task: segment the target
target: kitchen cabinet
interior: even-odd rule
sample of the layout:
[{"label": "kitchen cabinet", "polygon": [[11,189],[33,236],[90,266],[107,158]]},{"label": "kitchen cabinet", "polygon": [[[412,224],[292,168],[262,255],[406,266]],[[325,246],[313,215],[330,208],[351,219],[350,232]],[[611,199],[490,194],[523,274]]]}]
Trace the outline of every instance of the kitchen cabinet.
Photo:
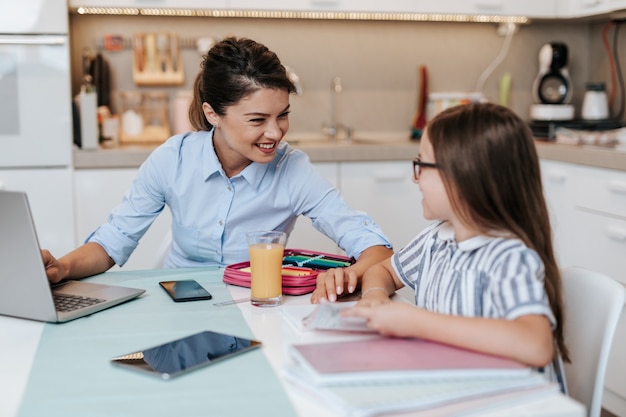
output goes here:
[{"label": "kitchen cabinet", "polygon": [[390,0],[383,2],[372,0],[267,0],[255,2],[244,0],[82,0],[69,0],[69,8],[74,9],[81,7],[165,8],[192,9],[223,9],[246,10],[334,12],[360,12],[454,14],[481,15],[501,15],[524,16],[538,19],[571,18],[588,17],[626,10],[626,0],[528,0],[524,1],[514,0],[449,0],[434,2],[423,0]]},{"label": "kitchen cabinet", "polygon": [[[95,229],[106,221],[111,210],[120,202],[138,171],[135,167],[126,169],[83,169],[75,171],[76,241],[81,245],[85,240]],[[162,243],[169,235],[171,216],[168,208],[166,207],[145,234],[123,269],[128,270],[153,269],[160,266],[158,255]],[[112,270],[120,269],[117,265]]]},{"label": "kitchen cabinet", "polygon": [[[314,250],[330,253],[339,254],[345,254],[336,244],[333,240],[327,237],[313,227],[309,218],[304,216],[300,216],[297,221],[287,243],[287,247]],[[331,182],[333,186],[338,187],[339,179],[339,163],[335,162],[329,162],[321,163],[322,162],[313,164],[318,173]]]},{"label": "kitchen cabinet", "polygon": [[620,276],[626,269],[626,258],[618,255],[626,250],[626,172],[554,161],[541,161],[544,189],[554,231],[557,256],[561,266],[575,265],[600,271],[626,284],[626,276]]},{"label": "kitchen cabinet", "polygon": [[521,15],[536,17],[552,18],[556,17],[556,0],[527,0],[523,2],[515,0],[448,0],[436,2],[429,1],[397,0],[389,0],[384,2],[369,0],[270,0],[265,0],[258,2],[250,2],[246,0],[229,0],[229,7],[235,9],[306,11],[365,12],[432,13],[480,15],[484,14],[495,15]]},{"label": "kitchen cabinet", "polygon": [[134,8],[175,8],[182,9],[186,8],[207,9],[226,9],[228,0],[69,0],[68,4],[70,8],[87,7],[111,7]]},{"label": "kitchen cabinet", "polygon": [[[626,172],[544,160],[542,164],[545,191],[552,216],[556,219],[555,236],[557,255],[562,266],[574,265],[601,272],[626,285],[626,194]],[[616,415],[626,415],[626,312],[622,315],[611,351],[605,384],[605,392],[603,404],[606,409]]]},{"label": "kitchen cabinet", "polygon": [[233,9],[250,10],[274,10],[297,11],[317,11],[340,12],[407,12],[411,10],[415,2],[411,0],[390,0],[385,2],[373,1],[347,0],[267,0],[256,2],[251,2],[247,0],[228,0],[229,7]]},{"label": "kitchen cabinet", "polygon": [[585,166],[577,166],[575,176],[576,189],[575,196],[575,210],[572,228],[576,230],[577,235],[573,242],[573,255],[578,265],[582,267],[594,269],[604,273],[626,284],[626,259],[623,255],[626,251],[626,172]]},{"label": "kitchen cabinet", "polygon": [[422,1],[414,2],[411,12],[463,14],[474,15],[504,15],[525,16],[533,18],[553,18],[557,17],[557,5],[556,0],[527,0],[523,1],[513,0],[448,0],[438,2]]},{"label": "kitchen cabinet", "polygon": [[73,180],[73,170],[67,166],[63,168],[19,169],[0,169],[0,189],[12,191],[23,191],[27,193],[31,210],[41,247],[49,250],[54,256],[61,256],[75,248],[74,229]]},{"label": "kitchen cabinet", "polygon": [[585,17],[604,14],[618,11],[626,9],[626,0],[558,0],[557,6],[559,17],[568,18]]},{"label": "kitchen cabinet", "polygon": [[355,209],[367,212],[382,229],[392,242],[394,249],[398,250],[404,246],[432,221],[424,219],[421,201],[421,193],[417,184],[412,181],[412,168],[411,161],[406,161],[348,162],[340,162],[340,188],[342,195],[349,205]]},{"label": "kitchen cabinet", "polygon": [[543,160],[541,162],[542,181],[544,189],[544,193],[550,216],[550,220],[553,231],[554,248],[556,257],[559,264],[563,267],[573,265],[576,259],[572,243],[577,240],[576,228],[571,226],[575,223],[575,197],[577,192],[575,174],[575,166],[557,161]]}]

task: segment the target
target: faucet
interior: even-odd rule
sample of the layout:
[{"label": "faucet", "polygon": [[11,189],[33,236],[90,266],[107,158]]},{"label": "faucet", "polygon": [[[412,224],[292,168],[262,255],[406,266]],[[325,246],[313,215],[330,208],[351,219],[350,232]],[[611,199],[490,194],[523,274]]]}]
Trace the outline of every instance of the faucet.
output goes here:
[{"label": "faucet", "polygon": [[334,76],[331,82],[331,86],[330,125],[322,127],[323,133],[328,136],[329,141],[337,141],[340,131],[344,131],[346,141],[351,142],[352,138],[352,129],[338,122],[338,108],[337,103],[339,94],[343,91],[343,87],[341,83],[341,78],[337,76]]}]

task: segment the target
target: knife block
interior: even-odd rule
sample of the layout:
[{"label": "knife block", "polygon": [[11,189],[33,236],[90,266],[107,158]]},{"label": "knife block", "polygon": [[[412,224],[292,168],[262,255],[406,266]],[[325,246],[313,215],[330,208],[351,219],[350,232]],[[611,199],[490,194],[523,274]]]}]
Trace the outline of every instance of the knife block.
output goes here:
[{"label": "knife block", "polygon": [[184,84],[184,74],[180,52],[179,39],[177,34],[173,33],[135,33],[133,40],[133,79],[136,85],[141,86],[172,86]]}]

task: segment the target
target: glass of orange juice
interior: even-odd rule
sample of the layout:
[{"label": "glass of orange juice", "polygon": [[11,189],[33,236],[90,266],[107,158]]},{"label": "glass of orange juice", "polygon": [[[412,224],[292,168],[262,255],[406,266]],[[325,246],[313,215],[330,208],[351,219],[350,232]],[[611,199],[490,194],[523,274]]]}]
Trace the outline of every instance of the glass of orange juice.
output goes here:
[{"label": "glass of orange juice", "polygon": [[277,231],[255,231],[247,233],[247,239],[250,259],[251,273],[251,303],[256,306],[265,307],[277,306],[281,304],[282,298],[282,263],[286,238],[286,233]]}]

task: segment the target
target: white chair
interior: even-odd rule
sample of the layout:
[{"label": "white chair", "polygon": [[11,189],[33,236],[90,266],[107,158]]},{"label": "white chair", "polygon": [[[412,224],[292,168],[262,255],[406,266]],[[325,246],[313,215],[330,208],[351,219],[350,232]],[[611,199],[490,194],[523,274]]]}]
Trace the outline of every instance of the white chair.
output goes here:
[{"label": "white chair", "polygon": [[565,342],[569,349],[571,362],[565,364],[565,377],[570,396],[585,405],[588,417],[599,417],[601,412],[604,383],[608,359],[616,327],[625,302],[625,290],[622,284],[600,273],[574,267],[562,269],[565,324]]}]

